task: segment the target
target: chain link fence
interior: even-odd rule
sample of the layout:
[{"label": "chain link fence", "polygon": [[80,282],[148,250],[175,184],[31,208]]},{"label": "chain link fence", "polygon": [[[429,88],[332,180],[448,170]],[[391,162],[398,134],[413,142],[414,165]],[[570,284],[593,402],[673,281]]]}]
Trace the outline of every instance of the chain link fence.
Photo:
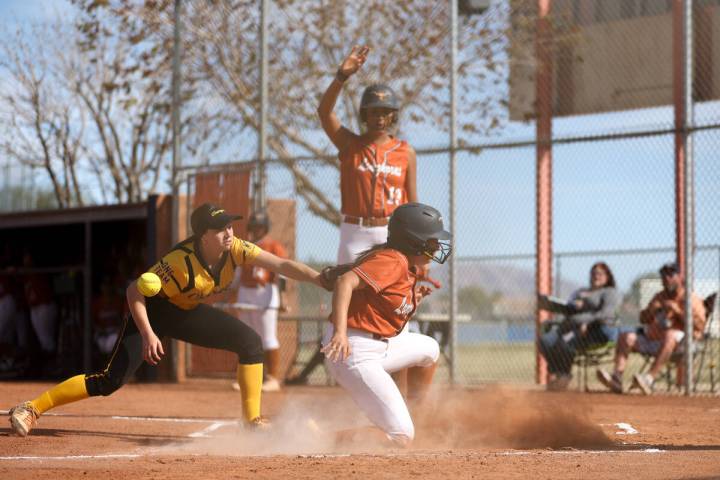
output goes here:
[{"label": "chain link fence", "polygon": [[[622,299],[618,315],[622,327],[635,328],[647,293],[660,265],[675,259],[676,219],[674,83],[673,42],[673,9],[683,2],[634,0],[554,0],[550,14],[554,71],[551,96],[553,107],[553,295],[563,298],[588,285],[591,265],[602,260],[612,268]],[[339,238],[339,177],[337,153],[321,129],[315,108],[341,60],[356,43],[372,47],[367,64],[345,86],[335,110],[345,126],[359,132],[358,106],[363,87],[374,82],[386,82],[397,91],[403,104],[397,134],[417,150],[419,199],[449,216],[450,180],[450,3],[426,0],[338,2],[268,0],[267,69],[266,196],[297,201],[296,259],[315,265],[334,264]],[[460,10],[458,29],[458,132],[454,255],[459,306],[457,380],[464,384],[507,382],[530,384],[535,381],[536,99],[535,89],[537,1],[498,0],[477,11]],[[183,141],[183,179],[198,170],[257,160],[260,137],[261,2],[182,0],[183,126],[202,121],[207,135]],[[703,297],[720,288],[719,164],[715,154],[720,148],[720,76],[720,54],[713,41],[720,33],[720,0],[695,1],[693,110],[692,127],[694,174],[691,196],[695,206],[694,281]],[[312,358],[320,330],[315,320],[303,323],[288,341],[297,342],[288,374],[295,374]],[[157,8],[150,4],[131,10],[160,40],[172,38],[172,1]],[[449,315],[448,266],[434,267],[431,274],[445,284],[421,309],[427,320]],[[328,314],[329,296],[302,285],[299,289],[299,314],[320,319]],[[713,370],[718,359],[718,319],[715,313],[708,356],[700,373],[699,391],[715,390]],[[447,323],[425,320],[418,327],[447,343]],[[309,377],[310,384],[329,382],[321,367]],[[635,355],[627,373],[639,371],[645,359]],[[439,378],[449,379],[448,356],[444,356]]]}]

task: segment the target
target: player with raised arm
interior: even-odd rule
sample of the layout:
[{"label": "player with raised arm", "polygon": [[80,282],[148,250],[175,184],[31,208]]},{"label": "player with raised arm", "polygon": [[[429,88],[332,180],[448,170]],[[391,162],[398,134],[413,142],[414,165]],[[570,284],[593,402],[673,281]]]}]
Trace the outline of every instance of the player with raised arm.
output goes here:
[{"label": "player with raised arm", "polygon": [[130,312],[106,368],[98,373],[74,376],[48,390],[35,399],[18,405],[10,410],[10,421],[13,431],[25,437],[36,424],[39,416],[52,408],[93,396],[112,394],[127,382],[144,360],[152,365],[158,364],[164,354],[160,337],[167,336],[205,347],[221,349],[236,353],[238,357],[237,378],[241,387],[242,409],[245,424],[252,428],[263,427],[267,422],[260,414],[261,392],[263,376],[263,349],[260,335],[228,313],[204,303],[209,303],[230,286],[236,268],[250,263],[295,280],[321,285],[319,273],[302,263],[277,257],[248,242],[234,236],[231,222],[240,218],[210,204],[203,204],[192,213],[191,224],[194,235],[179,243],[138,279],[128,286],[126,296]]},{"label": "player with raised arm", "polygon": [[[386,84],[373,84],[364,89],[360,103],[360,119],[364,129],[359,135],[343,125],[334,111],[336,103],[344,85],[351,76],[358,72],[367,59],[370,49],[366,46],[354,46],[337,70],[334,78],[323,95],[317,110],[323,130],[338,150],[340,165],[341,213],[340,238],[337,256],[337,265],[352,263],[360,253],[387,240],[389,217],[398,206],[418,200],[416,181],[416,153],[408,142],[395,137],[392,133],[397,124],[400,104],[397,94]],[[318,351],[300,376],[286,380],[287,384],[303,384],[313,367],[322,363],[322,354]],[[430,281],[437,289],[441,284],[429,277],[425,268],[420,274],[420,280]],[[397,380],[403,385],[406,381],[401,373]]]},{"label": "player with raised arm", "polygon": [[415,151],[407,142],[396,138],[391,132],[398,122],[399,102],[396,94],[389,86],[382,84],[372,84],[364,90],[360,103],[360,119],[365,131],[358,135],[342,125],[334,110],[337,99],[346,81],[362,67],[370,50],[368,46],[355,46],[340,66],[333,80],[323,95],[318,108],[322,127],[333,144],[337,147],[340,164],[341,204],[342,222],[340,228],[340,245],[337,256],[337,264],[350,263],[361,252],[372,246],[386,241],[388,220],[395,208],[407,202],[417,202]]}]

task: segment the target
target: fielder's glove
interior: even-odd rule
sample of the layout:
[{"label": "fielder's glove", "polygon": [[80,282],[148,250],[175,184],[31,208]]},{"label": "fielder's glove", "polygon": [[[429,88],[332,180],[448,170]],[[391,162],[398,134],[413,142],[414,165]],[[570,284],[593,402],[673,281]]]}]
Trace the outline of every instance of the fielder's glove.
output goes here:
[{"label": "fielder's glove", "polygon": [[339,277],[353,268],[354,264],[341,264],[343,265],[329,266],[322,269],[320,275],[320,279],[322,287],[329,291],[333,291],[336,282]]}]

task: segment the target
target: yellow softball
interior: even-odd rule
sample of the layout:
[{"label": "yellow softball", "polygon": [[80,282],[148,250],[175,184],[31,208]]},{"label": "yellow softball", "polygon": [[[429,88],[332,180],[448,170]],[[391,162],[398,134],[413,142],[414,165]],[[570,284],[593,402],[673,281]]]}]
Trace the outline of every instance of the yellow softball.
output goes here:
[{"label": "yellow softball", "polygon": [[147,297],[151,297],[156,295],[160,291],[161,287],[161,281],[159,277],[154,273],[150,272],[146,272],[139,277],[137,281],[137,289],[143,296]]}]

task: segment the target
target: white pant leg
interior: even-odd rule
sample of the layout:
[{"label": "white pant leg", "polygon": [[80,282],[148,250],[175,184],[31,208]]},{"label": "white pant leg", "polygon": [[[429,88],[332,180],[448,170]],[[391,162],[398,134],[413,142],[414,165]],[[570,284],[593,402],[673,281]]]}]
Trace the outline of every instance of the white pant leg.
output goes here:
[{"label": "white pant leg", "polygon": [[337,264],[352,263],[359,254],[378,244],[387,242],[388,226],[366,227],[343,222],[340,226],[340,239],[337,257]]},{"label": "white pant leg", "polygon": [[7,294],[0,297],[0,343],[15,343],[16,332],[15,323],[15,319],[16,311],[14,298],[11,295]]},{"label": "white pant leg", "polygon": [[[401,393],[390,375],[383,367],[383,361],[387,353],[388,342],[362,336],[356,330],[348,329],[348,338],[351,350],[350,356],[343,362],[325,361],[328,369],[335,380],[346,389],[356,404],[368,417],[372,422],[386,433],[390,439],[404,443],[414,438],[414,426],[409,412]],[[332,336],[333,326],[329,325],[322,344],[327,344]]]},{"label": "white pant leg", "polygon": [[251,304],[257,306],[259,310],[253,310],[243,311],[240,316],[241,320],[253,329],[261,337],[264,350],[273,350],[279,348],[279,342],[277,336],[277,324],[279,300],[279,287],[275,284],[268,284],[264,286],[255,288],[240,287],[238,291],[238,302]]},{"label": "white pant leg", "polygon": [[389,339],[389,344],[386,356],[383,361],[383,368],[387,371],[392,373],[406,368],[416,366],[425,367],[429,366],[438,361],[440,350],[438,342],[433,338],[422,334],[410,332],[408,329],[404,329],[400,334]]},{"label": "white pant leg", "polygon": [[31,322],[35,331],[43,351],[52,352],[56,351],[56,341],[55,341],[57,309],[55,304],[43,304],[32,307],[30,311]]}]

